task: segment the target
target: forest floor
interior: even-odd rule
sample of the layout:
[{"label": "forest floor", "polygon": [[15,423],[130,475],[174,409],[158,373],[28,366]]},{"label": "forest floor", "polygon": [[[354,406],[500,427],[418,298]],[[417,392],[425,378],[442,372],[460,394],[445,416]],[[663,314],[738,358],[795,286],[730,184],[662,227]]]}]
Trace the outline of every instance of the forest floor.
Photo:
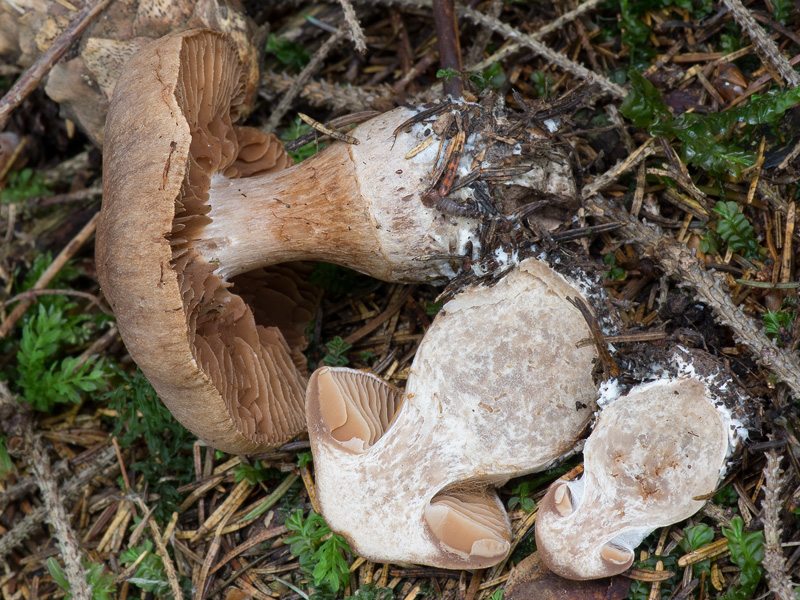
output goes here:
[{"label": "forest floor", "polygon": [[[582,192],[568,212],[528,212],[521,218],[532,235],[528,250],[579,267],[606,290],[602,302],[615,331],[597,331],[596,344],[612,348],[603,367],[626,385],[641,381],[647,365],[678,345],[710,355],[723,377],[748,395],[750,435],[704,509],[685,521],[657,529],[637,548],[637,561],[627,573],[594,586],[546,576],[535,561],[534,529],[538,504],[554,479],[581,473],[580,454],[545,472],[513,479],[498,490],[510,516],[514,543],[509,558],[489,569],[458,571],[366,561],[343,548],[314,511],[314,469],[306,437],[257,456],[239,457],[212,450],[174,421],[127,353],[96,279],[93,234],[102,194],[102,153],[39,87],[19,98],[8,117],[0,175],[0,303],[0,593],[5,599],[59,598],[70,588],[74,598],[315,598],[493,600],[504,598],[797,599],[800,576],[800,310],[798,303],[796,201],[800,193],[800,72],[800,11],[792,0],[647,0],[476,1],[456,7],[459,48],[453,30],[438,44],[431,3],[424,0],[378,0],[354,4],[359,33],[338,2],[251,2],[248,7],[266,50],[256,106],[246,123],[273,131],[288,142],[312,131],[299,112],[323,124],[348,114],[439,101],[458,70],[441,68],[440,53],[461,55],[467,96],[495,95],[533,127],[555,106],[562,125],[549,139],[569,149]],[[309,332],[308,362],[365,369],[402,389],[422,337],[441,307],[442,286],[387,283],[325,264],[314,269],[314,282],[325,290],[322,306]],[[0,64],[0,96],[25,72],[12,48]],[[328,142],[324,136],[293,151],[300,161]],[[7,1],[0,8],[16,18],[27,10]],[[467,282],[471,261],[453,262]],[[361,35],[367,50],[362,55],[353,44]]]}]

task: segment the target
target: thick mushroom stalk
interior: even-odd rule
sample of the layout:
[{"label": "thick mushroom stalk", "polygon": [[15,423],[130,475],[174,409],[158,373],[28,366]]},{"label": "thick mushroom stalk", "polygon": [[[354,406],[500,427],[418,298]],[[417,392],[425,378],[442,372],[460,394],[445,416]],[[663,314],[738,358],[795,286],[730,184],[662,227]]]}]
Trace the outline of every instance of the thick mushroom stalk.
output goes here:
[{"label": "thick mushroom stalk", "polygon": [[629,568],[634,559],[634,548],[653,530],[688,518],[703,506],[705,497],[714,490],[725,462],[729,446],[729,424],[713,402],[705,383],[698,378],[659,380],[638,386],[603,409],[584,448],[584,476],[577,482],[558,481],[551,486],[539,507],[535,529],[537,547],[545,565],[557,574],[570,579],[594,579],[618,574]]},{"label": "thick mushroom stalk", "polygon": [[472,287],[447,303],[427,332],[415,358],[404,395],[377,377],[350,369],[322,367],[312,375],[307,394],[309,433],[314,455],[317,493],[322,514],[332,529],[345,536],[359,555],[376,561],[420,563],[445,568],[481,568],[498,562],[508,554],[511,539],[507,515],[493,488],[514,476],[539,470],[574,448],[595,407],[595,387],[591,377],[594,348],[576,345],[590,334],[583,317],[565,298],[580,295],[562,277],[540,262],[529,258],[491,288]]},{"label": "thick mushroom stalk", "polygon": [[[174,415],[190,430],[214,447],[234,453],[256,452],[287,441],[305,429],[304,392],[308,376],[302,351],[306,345],[305,328],[316,311],[319,294],[290,268],[270,266],[289,261],[318,260],[335,262],[389,281],[422,281],[452,276],[451,260],[478,243],[478,220],[445,213],[422,204],[437,158],[437,144],[407,160],[406,156],[432,129],[424,125],[392,135],[414,112],[399,108],[360,126],[352,134],[361,142],[357,145],[338,142],[308,161],[283,170],[291,161],[275,137],[233,124],[245,109],[245,79],[236,50],[224,35],[196,29],[170,35],[150,44],[130,59],[117,83],[105,130],[104,197],[96,244],[99,281],[117,316],[120,333],[130,353]],[[567,162],[552,167],[552,153],[530,161],[530,175],[541,182],[545,193],[574,193]],[[490,156],[518,158],[513,147],[497,148]]]}]

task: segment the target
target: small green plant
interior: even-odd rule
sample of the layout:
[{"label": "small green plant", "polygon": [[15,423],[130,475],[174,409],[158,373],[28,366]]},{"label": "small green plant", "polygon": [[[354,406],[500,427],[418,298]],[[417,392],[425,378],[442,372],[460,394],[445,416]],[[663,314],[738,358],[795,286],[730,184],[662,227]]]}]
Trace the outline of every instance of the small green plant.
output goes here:
[{"label": "small green plant", "polygon": [[345,366],[350,363],[346,354],[353,346],[337,335],[332,341],[326,344],[328,352],[323,358],[324,365],[339,367]]},{"label": "small green plant", "polygon": [[[299,117],[296,117],[294,121],[290,124],[288,128],[283,131],[280,137],[285,142],[293,141],[311,131],[313,129]],[[320,144],[312,141],[303,145],[295,151],[289,153],[295,163],[299,163],[317,153],[317,151],[325,146],[325,144]]]},{"label": "small green plant", "polygon": [[163,597],[169,593],[170,588],[161,557],[154,550],[154,543],[148,539],[139,545],[122,552],[120,556],[120,561],[127,565],[134,563],[145,551],[149,554],[138,564],[135,574],[127,581],[146,592],[152,593],[157,597]]},{"label": "small green plant", "polygon": [[[684,553],[693,552],[711,543],[714,539],[714,530],[707,525],[702,523],[697,525],[688,527],[683,530],[684,537],[679,544]],[[693,564],[693,576],[700,577],[703,572],[710,572],[710,559],[706,559]]]},{"label": "small green plant", "polygon": [[616,265],[616,256],[614,252],[609,252],[604,257],[604,262],[609,268],[609,270],[603,272],[603,277],[613,281],[625,279],[627,275],[625,269]]},{"label": "small green plant", "polygon": [[497,89],[505,83],[506,77],[498,61],[480,72],[464,71],[460,72],[457,70],[450,68],[439,69],[436,74],[436,78],[443,78],[449,83],[452,78],[463,78],[465,75],[479,90],[492,89]]},{"label": "small green plant", "polygon": [[[92,600],[113,600],[116,596],[116,585],[113,583],[114,579],[114,574],[104,574],[104,568],[102,564],[92,563],[84,559],[83,564],[87,571],[87,577],[86,581],[88,585],[92,586]],[[69,600],[74,596],[70,593],[71,586],[64,573],[60,563],[53,557],[49,557],[46,562],[48,570],[55,583],[67,593],[64,599]]]},{"label": "small green plant", "polygon": [[792,0],[771,0],[772,10],[772,14],[775,20],[782,25],[786,25],[793,8],[793,4]]},{"label": "small green plant", "polygon": [[50,187],[45,183],[41,174],[36,172],[29,168],[25,168],[17,172],[13,172],[9,173],[6,188],[2,190],[2,202],[9,203],[24,201],[31,196],[48,195],[52,194]]},{"label": "small green plant", "polygon": [[305,451],[297,453],[297,465],[301,468],[306,466],[313,462],[313,455],[311,451]]},{"label": "small green plant", "polygon": [[285,525],[292,534],[283,541],[290,546],[290,552],[297,557],[301,568],[305,574],[313,578],[314,586],[334,593],[345,587],[349,582],[349,567],[345,556],[351,552],[349,546],[342,536],[332,533],[322,517],[312,510],[305,518],[301,510],[297,510],[286,521]]},{"label": "small green plant", "polygon": [[711,229],[709,229],[700,240],[700,250],[706,254],[714,254],[719,252],[720,242],[719,237],[715,231]]},{"label": "small green plant", "polygon": [[251,465],[242,462],[234,468],[235,483],[245,480],[251,485],[256,485],[261,482],[282,477],[281,473],[273,467],[264,467],[258,459]]},{"label": "small green plant", "polygon": [[345,600],[395,600],[395,595],[392,589],[387,587],[379,587],[374,583],[371,582],[363,586],[352,595],[345,598]]},{"label": "small green plant", "polygon": [[531,497],[536,488],[534,486],[532,481],[523,481],[512,489],[510,498],[508,504],[508,509],[512,510],[517,506],[524,511],[530,513],[536,509],[536,504],[532,497]]},{"label": "small green plant", "polygon": [[109,403],[109,407],[117,412],[116,426],[113,433],[122,448],[130,447],[137,439],[144,438],[148,448],[148,458],[130,465],[142,473],[151,491],[160,496],[159,505],[155,511],[156,519],[164,521],[177,507],[182,497],[176,488],[192,480],[194,473],[191,449],[195,440],[194,436],[177,421],[158,397],[151,385],[138,369],[131,374],[116,368],[113,388],[105,396]]},{"label": "small green plant", "polygon": [[550,90],[554,84],[554,79],[550,74],[543,71],[535,71],[531,74],[530,78],[536,92],[538,98],[543,99],[547,99]]},{"label": "small green plant", "polygon": [[443,304],[442,302],[435,302],[427,301],[425,305],[424,309],[427,316],[434,317],[441,311]]},{"label": "small green plant", "polygon": [[489,600],[503,600],[504,593],[504,589],[497,589],[489,598]]},{"label": "small green plant", "polygon": [[732,485],[728,484],[716,493],[713,498],[713,502],[722,506],[735,507],[737,506],[739,497],[736,491]]},{"label": "small green plant", "polygon": [[742,146],[748,136],[740,136],[740,140],[728,139],[739,124],[751,128],[760,125],[775,125],[783,114],[800,101],[800,88],[767,91],[763,96],[753,95],[749,103],[723,112],[705,115],[688,112],[674,118],[658,90],[638,72],[632,70],[628,73],[632,88],[620,107],[622,114],[637,126],[646,128],[651,136],[663,136],[670,140],[678,140],[681,144],[681,155],[684,162],[698,167],[716,176],[727,174],[738,178],[743,168],[753,165],[757,156],[754,149]]},{"label": "small green plant", "polygon": [[7,450],[6,445],[7,436],[0,436],[0,482],[4,482],[10,475],[16,471],[16,468]]},{"label": "small green plant", "polygon": [[720,600],[746,600],[751,598],[761,580],[763,573],[762,561],[764,552],[764,531],[744,532],[744,523],[741,517],[737,516],[732,519],[730,528],[722,528],[723,535],[727,538],[731,561],[741,569],[738,587],[733,587],[724,594],[720,596]]},{"label": "small green plant", "polygon": [[375,354],[374,350],[369,350],[367,351],[361,351],[359,355],[362,362],[371,365],[377,358],[376,354]]},{"label": "small green plant", "polygon": [[[11,380],[23,400],[28,402],[37,411],[48,412],[58,403],[79,403],[83,392],[96,391],[105,387],[108,374],[105,361],[95,355],[82,362],[79,357],[63,356],[67,347],[86,341],[89,331],[86,325],[93,319],[86,315],[71,315],[57,306],[47,306],[40,304],[35,315],[31,316],[23,328],[17,359],[16,372]],[[74,304],[65,307],[73,308]]]},{"label": "small green plant", "polygon": [[734,252],[743,254],[747,257],[759,257],[759,245],[753,234],[754,228],[745,215],[739,212],[739,205],[735,202],[730,201],[726,202],[718,201],[712,211],[721,217],[717,220],[716,231],[717,235],[728,244],[728,249]]},{"label": "small green plant", "polygon": [[266,52],[273,55],[282,63],[298,71],[307,65],[310,59],[310,55],[303,46],[287,39],[274,34],[270,34],[267,41],[266,48]]},{"label": "small green plant", "polygon": [[764,329],[766,334],[770,337],[779,339],[783,337],[783,334],[787,333],[791,330],[793,316],[784,310],[780,310],[775,312],[769,311],[763,314]]}]

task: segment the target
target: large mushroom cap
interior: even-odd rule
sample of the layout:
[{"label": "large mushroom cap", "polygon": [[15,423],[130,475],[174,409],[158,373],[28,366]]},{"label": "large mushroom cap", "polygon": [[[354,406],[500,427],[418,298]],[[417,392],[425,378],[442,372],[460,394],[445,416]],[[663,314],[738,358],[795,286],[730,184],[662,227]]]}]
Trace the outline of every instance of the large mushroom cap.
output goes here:
[{"label": "large mushroom cap", "polygon": [[345,536],[359,555],[378,561],[420,563],[447,568],[481,568],[501,561],[510,550],[510,530],[506,513],[492,486],[505,482],[510,477],[539,470],[573,448],[592,415],[596,393],[591,374],[595,348],[576,346],[590,334],[582,315],[566,298],[580,294],[545,264],[532,259],[525,261],[494,286],[470,288],[445,305],[426,334],[414,361],[401,407],[392,421],[393,408],[401,402],[400,394],[380,378],[350,369],[319,368],[310,379],[307,395],[307,412],[321,512],[333,530]]},{"label": "large mushroom cap", "polygon": [[551,486],[538,509],[535,532],[539,554],[548,568],[563,577],[574,579],[594,579],[618,574],[630,567],[634,558],[633,550],[648,533],[659,527],[678,522],[694,514],[705,502],[699,499],[714,490],[728,452],[728,425],[710,398],[705,383],[695,378],[658,381],[636,387],[626,396],[616,399],[600,413],[595,427],[584,448],[584,476],[577,482],[558,481]]},{"label": "large mushroom cap", "polygon": [[202,259],[192,245],[194,233],[206,223],[205,192],[214,173],[244,174],[282,169],[291,162],[277,139],[232,124],[242,110],[244,79],[235,48],[223,35],[207,31],[191,31],[168,35],[134,56],[117,85],[107,122],[104,161],[104,197],[96,244],[98,277],[118,319],[120,332],[130,353],[169,408],[186,427],[216,448],[236,453],[253,452],[286,441],[304,428],[303,402],[305,382],[304,329],[313,314],[318,294],[289,267],[251,271],[227,283],[214,274],[215,266]]}]

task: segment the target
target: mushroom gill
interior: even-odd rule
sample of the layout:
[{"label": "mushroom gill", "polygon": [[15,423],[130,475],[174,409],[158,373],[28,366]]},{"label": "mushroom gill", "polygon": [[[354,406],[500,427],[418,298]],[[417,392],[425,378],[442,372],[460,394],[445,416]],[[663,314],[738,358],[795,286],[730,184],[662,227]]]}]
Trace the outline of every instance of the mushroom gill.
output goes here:
[{"label": "mushroom gill", "polygon": [[220,36],[186,37],[182,47],[176,99],[183,111],[192,137],[186,179],[176,200],[171,242],[173,256],[171,266],[177,274],[187,320],[190,341],[196,361],[220,391],[239,430],[256,441],[280,442],[288,438],[287,433],[303,429],[302,401],[307,373],[306,362],[302,352],[307,342],[302,331],[313,315],[319,298],[318,292],[287,266],[263,268],[242,274],[228,283],[215,274],[216,266],[207,262],[194,246],[209,218],[208,192],[213,174],[222,172],[229,177],[247,176],[281,170],[292,162],[278,139],[254,129],[232,125],[241,112],[244,93],[244,79],[235,54],[226,39]]}]

